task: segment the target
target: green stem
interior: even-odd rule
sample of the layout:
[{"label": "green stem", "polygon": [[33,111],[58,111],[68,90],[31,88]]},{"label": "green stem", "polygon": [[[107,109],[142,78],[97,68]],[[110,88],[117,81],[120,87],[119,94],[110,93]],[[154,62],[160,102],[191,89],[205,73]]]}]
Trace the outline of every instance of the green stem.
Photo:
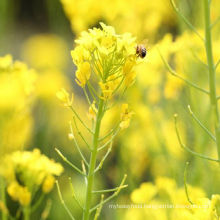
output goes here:
[{"label": "green stem", "polygon": [[[0,179],[1,183],[1,187],[0,185],[1,189],[1,193],[2,197],[1,198],[5,206],[6,206],[5,190],[5,183],[3,178]],[[4,211],[2,211],[2,220],[7,220],[8,218],[7,217],[7,213]]]},{"label": "green stem", "polygon": [[204,6],[205,29],[205,44],[207,60],[209,72],[209,82],[210,96],[211,108],[214,115],[215,130],[216,138],[216,142],[218,154],[218,158],[220,158],[220,121],[218,109],[216,91],[216,78],[215,67],[213,59],[212,46],[211,29],[210,14],[210,10],[209,1],[207,0],[203,0]]},{"label": "green stem", "polygon": [[25,208],[24,206],[23,212],[24,216],[24,220],[29,220],[30,219],[30,215],[31,211],[29,207],[30,206],[26,206]]},{"label": "green stem", "polygon": [[184,185],[186,196],[188,201],[192,206],[194,204],[190,199],[188,191],[187,182],[187,169],[189,165],[189,162],[186,162],[186,164],[184,172]]},{"label": "green stem", "polygon": [[87,188],[86,195],[86,199],[85,210],[83,216],[83,220],[89,220],[90,214],[90,210],[92,198],[92,193],[94,177],[94,171],[96,166],[96,162],[98,149],[99,136],[101,123],[102,118],[104,109],[104,100],[100,99],[99,105],[98,108],[97,117],[95,125],[95,131],[93,137],[93,147],[90,159],[89,170],[87,178],[88,183]]}]

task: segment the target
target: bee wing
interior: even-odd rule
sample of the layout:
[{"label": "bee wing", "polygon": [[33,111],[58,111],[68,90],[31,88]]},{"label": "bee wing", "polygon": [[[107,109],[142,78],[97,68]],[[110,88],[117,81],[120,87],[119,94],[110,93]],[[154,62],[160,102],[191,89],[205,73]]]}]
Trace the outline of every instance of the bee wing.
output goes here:
[{"label": "bee wing", "polygon": [[141,44],[145,45],[144,46],[148,45],[149,40],[147,39],[143,39],[141,42]]},{"label": "bee wing", "polygon": [[149,50],[149,40],[147,39],[143,39],[141,42],[141,44],[147,49],[145,50]]}]

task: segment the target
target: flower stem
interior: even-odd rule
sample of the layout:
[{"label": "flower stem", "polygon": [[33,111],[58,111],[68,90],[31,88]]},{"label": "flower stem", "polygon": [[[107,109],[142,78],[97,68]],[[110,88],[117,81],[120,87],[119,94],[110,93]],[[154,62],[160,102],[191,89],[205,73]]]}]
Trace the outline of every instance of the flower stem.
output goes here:
[{"label": "flower stem", "polygon": [[[1,183],[1,187],[0,185],[1,189],[1,193],[2,197],[1,198],[5,206],[6,206],[5,190],[5,183],[3,179],[3,178],[0,179]],[[7,217],[7,213],[4,211],[2,211],[2,220],[7,220],[8,218]]]},{"label": "flower stem", "polygon": [[90,159],[89,169],[87,179],[88,183],[86,193],[86,197],[85,210],[83,216],[83,220],[89,220],[90,214],[90,210],[92,198],[92,194],[94,177],[94,171],[96,166],[96,162],[98,149],[99,137],[101,122],[103,116],[104,108],[104,100],[100,99],[95,126],[95,129],[93,137],[93,146],[91,154]]},{"label": "flower stem", "polygon": [[210,95],[211,109],[214,115],[215,132],[216,138],[216,142],[218,154],[218,158],[220,158],[220,121],[218,109],[216,91],[216,76],[215,67],[213,59],[212,46],[211,30],[210,13],[210,8],[209,1],[207,0],[203,0],[204,6],[205,29],[205,44],[207,61],[208,65],[209,75],[209,83]]},{"label": "flower stem", "polygon": [[30,218],[30,212],[31,214],[29,206],[27,206],[25,207],[24,208],[23,212],[24,216],[24,220],[29,220]]}]

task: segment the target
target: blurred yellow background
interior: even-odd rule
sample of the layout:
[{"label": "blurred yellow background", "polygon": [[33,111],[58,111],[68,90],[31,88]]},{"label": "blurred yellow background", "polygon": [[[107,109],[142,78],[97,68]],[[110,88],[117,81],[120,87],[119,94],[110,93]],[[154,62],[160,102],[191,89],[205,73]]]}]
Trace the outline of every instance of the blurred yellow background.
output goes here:
[{"label": "blurred yellow background", "polygon": [[[179,214],[176,210],[166,210],[124,209],[109,209],[107,205],[112,204],[150,203],[157,204],[166,202],[173,204],[177,203],[186,204],[187,200],[184,190],[184,170],[186,161],[190,161],[188,180],[190,186],[189,193],[194,201],[198,198],[209,197],[219,193],[219,168],[217,164],[199,159],[184,151],[180,148],[175,130],[173,115],[178,112],[179,118],[179,128],[183,142],[193,150],[216,158],[217,154],[214,144],[204,132],[192,119],[186,106],[190,104],[194,112],[212,132],[214,128],[211,123],[209,99],[170,74],[164,65],[157,50],[158,47],[166,60],[170,62],[178,74],[194,82],[204,88],[208,90],[207,75],[207,68],[203,64],[206,58],[205,50],[198,36],[191,32],[174,11],[169,0],[55,0],[0,0],[0,146],[1,157],[18,149],[31,150],[37,147],[47,156],[63,164],[65,171],[59,179],[63,195],[70,209],[74,210],[78,220],[80,215],[80,210],[69,194],[68,175],[73,179],[77,196],[82,200],[84,191],[81,178],[62,162],[53,148],[57,147],[76,164],[81,164],[72,141],[68,140],[69,122],[72,118],[71,112],[62,107],[56,97],[56,92],[62,88],[75,93],[75,107],[84,120],[88,120],[86,102],[74,79],[76,68],[72,62],[70,52],[74,45],[74,39],[78,37],[81,32],[95,26],[99,26],[100,20],[115,27],[117,33],[131,32],[136,38],[138,42],[145,44],[147,51],[147,62],[138,66],[136,82],[124,96],[123,100],[128,103],[135,113],[129,128],[118,135],[113,145],[112,153],[104,165],[103,170],[97,177],[97,185],[101,188],[112,188],[118,183],[124,173],[128,174],[127,182],[129,186],[119,194],[118,198],[104,206],[100,219],[126,219],[130,220],[155,219],[200,219],[200,213],[191,218],[184,218],[188,213]],[[201,1],[178,0],[176,3],[183,13],[197,29],[203,35],[203,13]],[[40,208],[41,212],[48,198],[52,198],[52,206],[48,219],[69,219],[61,204],[55,189],[49,197],[45,199]],[[220,57],[219,23],[213,29],[213,52],[215,63]],[[214,22],[220,14],[220,4],[218,0],[212,0],[211,11],[211,18]],[[106,129],[113,126],[114,119],[117,114],[117,108],[113,108],[111,113],[106,116],[104,123]],[[220,73],[218,68],[215,76],[218,84],[220,79]],[[40,219],[40,211],[33,214],[33,219]],[[84,142],[80,142],[83,149]],[[220,93],[219,86],[216,91]]]}]

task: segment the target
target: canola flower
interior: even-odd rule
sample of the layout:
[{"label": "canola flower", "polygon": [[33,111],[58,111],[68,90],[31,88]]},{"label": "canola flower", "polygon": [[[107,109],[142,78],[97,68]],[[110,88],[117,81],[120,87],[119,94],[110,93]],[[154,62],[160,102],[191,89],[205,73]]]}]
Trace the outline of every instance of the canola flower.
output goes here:
[{"label": "canola flower", "polygon": [[[55,181],[55,176],[59,176],[63,171],[63,167],[58,163],[56,163],[41,153],[39,149],[35,149],[32,151],[16,151],[12,153],[7,155],[2,159],[0,169],[0,174],[3,178],[5,182],[7,194],[16,202],[18,202],[21,207],[26,220],[30,218],[31,211],[33,206],[38,203],[34,200],[37,193],[43,194],[39,199],[41,202],[41,197],[45,194],[49,193],[53,188]],[[33,208],[36,209],[37,207]],[[35,203],[32,202],[35,201]]]},{"label": "canola flower", "polygon": [[33,69],[29,69],[25,63],[18,61],[13,61],[12,56],[8,54],[0,58],[0,123],[0,128],[1,132],[0,137],[1,148],[0,153],[1,156],[5,154],[19,149],[27,143],[30,138],[33,125],[33,120],[31,116],[31,111],[34,100],[35,89],[35,85],[37,78],[37,74]]},{"label": "canola flower", "polygon": [[24,60],[30,64],[33,67],[40,70],[51,69],[59,70],[63,68],[66,64],[67,56],[66,54],[67,46],[64,40],[58,36],[54,34],[36,34],[27,39],[23,45],[22,44],[22,49],[21,54]]},{"label": "canola flower", "polygon": [[[51,143],[54,143],[54,137],[56,137],[56,143],[65,147],[68,143],[66,136],[66,121],[70,119],[71,115],[71,112],[65,114],[65,109],[60,107],[58,104],[59,102],[54,94],[61,88],[65,88],[69,92],[71,83],[69,80],[65,72],[67,67],[68,55],[68,47],[66,42],[59,36],[55,34],[42,33],[40,34],[34,34],[27,38],[21,46],[21,58],[32,67],[35,68],[38,74],[35,84],[35,102],[36,104],[34,110],[34,129],[32,141],[32,145],[43,146],[51,146]],[[80,101],[81,111],[84,111],[85,105],[76,94],[74,97],[74,102]],[[62,116],[62,121],[60,117],[60,116]]]},{"label": "canola flower", "polygon": [[[199,188],[190,186],[188,187],[191,199],[194,204],[190,204],[187,199],[184,188],[179,188],[173,179],[165,177],[157,177],[154,184],[150,182],[142,183],[139,188],[134,190],[131,195],[131,200],[134,204],[138,205],[142,204],[143,209],[137,208],[130,209],[126,212],[125,217],[126,220],[132,219],[136,220],[149,219],[174,220],[172,219],[189,220],[199,219],[208,220],[217,220],[219,217],[220,199],[220,195],[212,195],[211,199],[207,198],[203,190]],[[144,209],[144,204],[146,206]]]},{"label": "canola flower", "polygon": [[[100,134],[103,127],[102,122],[107,112],[121,95],[134,83],[136,76],[136,66],[145,60],[138,57],[136,53],[136,43],[135,39],[131,34],[127,33],[121,35],[117,34],[112,26],[108,26],[103,23],[100,23],[101,28],[94,28],[82,32],[79,38],[75,40],[76,46],[71,52],[73,61],[77,68],[75,75],[77,84],[82,88],[89,105],[87,114],[92,123],[91,129],[80,117],[73,105],[74,101],[69,93],[64,88],[57,92],[57,97],[65,106],[70,108],[74,115],[74,124],[77,129],[77,119],[91,135],[91,140],[87,141],[78,129],[78,133],[88,147],[90,159],[88,161],[82,152],[73,132],[72,124],[70,122],[70,130],[69,139],[73,140],[80,155],[82,160],[82,170],[73,164],[56,148],[57,153],[74,169],[85,177],[86,185],[86,195],[82,211],[82,219],[87,220],[92,218],[94,210],[96,213],[94,217],[96,220],[100,214],[102,206],[111,199],[118,195],[121,189],[125,188],[127,185],[124,184],[126,178],[126,174],[122,180],[120,186],[112,189],[94,191],[94,181],[95,175],[102,167],[105,160],[111,151],[113,139],[117,135],[119,131],[128,127],[130,123],[131,118],[134,113],[128,108],[128,104],[123,104],[121,110],[121,116],[119,122],[102,137]],[[100,203],[92,207],[92,199],[95,192],[101,194],[112,192],[114,193],[106,198],[102,194]],[[107,148],[106,152],[103,157],[99,160],[99,151]],[[64,203],[63,204],[72,220],[74,219],[73,215]],[[58,182],[57,183],[58,192],[62,201],[63,201]],[[76,201],[79,200],[74,196]]]},{"label": "canola flower", "polygon": [[83,89],[88,81],[88,85],[91,77],[93,81],[98,80],[99,86],[102,92],[102,98],[106,100],[111,99],[113,95],[118,89],[125,79],[126,85],[129,86],[132,84],[136,74],[133,68],[138,62],[135,50],[136,47],[135,38],[128,33],[121,35],[116,35],[114,28],[107,26],[103,23],[100,23],[103,29],[103,30],[96,28],[91,29],[87,32],[82,32],[81,36],[76,41],[76,47],[71,53],[74,63],[77,67],[76,76],[76,81]]},{"label": "canola flower", "polygon": [[172,27],[176,25],[175,13],[173,12],[169,1],[158,0],[152,1],[138,0],[140,1],[130,0],[117,0],[113,1],[109,0],[104,0],[100,1],[96,0],[83,0],[79,1],[75,0],[60,0],[63,6],[65,12],[70,21],[73,32],[79,35],[81,31],[82,31],[94,25],[102,19],[103,19],[109,24],[115,27],[119,30],[123,32],[128,31],[135,35],[137,35],[141,38],[147,37],[155,38],[157,31],[162,27]]}]

